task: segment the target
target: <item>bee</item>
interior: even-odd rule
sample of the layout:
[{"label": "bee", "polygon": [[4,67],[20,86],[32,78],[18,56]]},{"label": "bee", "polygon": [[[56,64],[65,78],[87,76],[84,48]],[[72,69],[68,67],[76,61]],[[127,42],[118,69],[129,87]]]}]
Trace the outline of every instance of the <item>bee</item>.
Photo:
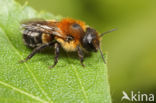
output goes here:
[{"label": "bee", "polygon": [[99,50],[103,59],[104,63],[106,63],[104,57],[100,48],[100,38],[105,34],[114,31],[115,29],[105,32],[99,35],[99,33],[94,29],[88,26],[83,22],[82,21],[69,18],[65,18],[59,21],[47,20],[42,20],[30,21],[26,22],[21,25],[23,29],[24,29],[22,34],[25,45],[29,47],[34,48],[32,52],[23,60],[19,61],[21,62],[25,62],[30,59],[37,53],[41,50],[47,47],[54,47],[55,56],[54,57],[54,62],[52,66],[49,67],[52,68],[58,63],[58,59],[61,46],[65,51],[70,52],[77,52],[80,59],[80,62],[83,67],[85,65],[83,64],[84,58],[84,53],[85,51],[92,52],[96,52]]}]

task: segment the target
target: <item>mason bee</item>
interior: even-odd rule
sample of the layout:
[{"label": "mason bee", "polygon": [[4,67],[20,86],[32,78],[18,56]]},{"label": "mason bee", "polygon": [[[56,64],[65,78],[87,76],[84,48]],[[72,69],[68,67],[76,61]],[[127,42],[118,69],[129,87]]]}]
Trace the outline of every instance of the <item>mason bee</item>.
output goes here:
[{"label": "mason bee", "polygon": [[100,48],[100,38],[105,34],[114,31],[115,29],[105,32],[99,35],[99,33],[94,29],[88,26],[83,22],[82,21],[69,18],[65,18],[60,21],[50,21],[43,20],[29,21],[22,24],[23,32],[23,39],[26,46],[30,47],[35,49],[23,60],[20,62],[25,62],[30,59],[38,52],[42,49],[46,48],[47,47],[54,47],[55,53],[54,60],[54,64],[49,68],[53,68],[58,62],[58,59],[61,46],[65,51],[70,52],[76,52],[77,50],[78,56],[79,56],[81,65],[84,66],[83,62],[84,58],[84,53],[85,51],[92,52],[96,52],[99,50],[101,54],[102,58],[105,64],[105,60],[104,57]]}]

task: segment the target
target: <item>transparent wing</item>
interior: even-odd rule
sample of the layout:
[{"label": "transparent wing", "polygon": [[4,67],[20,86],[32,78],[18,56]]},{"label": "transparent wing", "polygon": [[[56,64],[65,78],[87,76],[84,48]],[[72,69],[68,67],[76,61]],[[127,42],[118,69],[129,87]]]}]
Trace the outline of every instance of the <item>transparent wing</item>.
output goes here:
[{"label": "transparent wing", "polygon": [[25,22],[21,24],[21,26],[24,30],[25,29],[32,31],[40,32],[48,34],[52,34],[57,36],[62,37],[60,29],[56,26],[56,22],[44,21],[27,21],[29,22]]}]

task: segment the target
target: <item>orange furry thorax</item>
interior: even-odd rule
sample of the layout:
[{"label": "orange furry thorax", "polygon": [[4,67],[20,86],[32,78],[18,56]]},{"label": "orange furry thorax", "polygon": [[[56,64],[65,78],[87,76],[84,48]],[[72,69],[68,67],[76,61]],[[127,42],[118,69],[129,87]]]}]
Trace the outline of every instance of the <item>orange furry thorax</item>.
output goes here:
[{"label": "orange furry thorax", "polygon": [[[62,46],[66,51],[76,51],[77,49],[77,45],[81,45],[80,42],[83,37],[85,34],[85,30],[86,28],[85,23],[79,20],[76,20],[68,18],[66,18],[62,19],[59,23],[58,21],[57,27],[61,30],[62,39],[60,37],[56,37],[56,39]],[[67,36],[71,36],[75,39],[69,42],[66,42],[65,38],[66,39]],[[76,30],[72,28],[73,23],[74,24],[78,24],[81,28],[77,29],[79,30],[76,29]],[[63,38],[64,40],[62,40]]]},{"label": "orange furry thorax", "polygon": [[77,20],[69,18],[65,18],[61,20],[59,24],[59,27],[63,29],[61,30],[68,30],[66,29],[70,26],[69,25],[76,23],[79,24],[82,28],[84,31],[86,28],[85,23],[79,20]]},{"label": "orange furry thorax", "polygon": [[[79,20],[75,20],[70,18],[66,18],[62,19],[58,24],[57,27],[61,29],[59,30],[61,30],[63,34],[61,35],[65,37],[70,34],[71,35],[75,37],[76,39],[80,39],[84,34],[83,32],[84,32],[86,28],[85,23]],[[81,26],[82,30],[78,31],[74,31],[71,27],[72,24],[77,24]]]}]

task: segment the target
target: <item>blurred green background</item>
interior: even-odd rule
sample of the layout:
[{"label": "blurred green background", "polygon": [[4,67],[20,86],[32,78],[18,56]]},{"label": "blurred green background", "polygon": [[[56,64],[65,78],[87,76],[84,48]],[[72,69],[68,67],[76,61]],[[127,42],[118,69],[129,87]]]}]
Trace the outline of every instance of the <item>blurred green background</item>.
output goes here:
[{"label": "blurred green background", "polygon": [[117,28],[118,30],[109,34],[104,36],[102,40],[102,50],[108,54],[109,83],[110,81],[112,99],[113,103],[121,103],[122,91],[130,92],[131,91],[139,91],[142,93],[156,93],[156,1],[154,0],[15,0],[23,4],[27,1],[29,5],[39,11],[47,11],[52,13],[55,15],[61,15],[64,17],[69,17],[82,20],[99,31],[99,32],[103,32],[113,28]]}]

